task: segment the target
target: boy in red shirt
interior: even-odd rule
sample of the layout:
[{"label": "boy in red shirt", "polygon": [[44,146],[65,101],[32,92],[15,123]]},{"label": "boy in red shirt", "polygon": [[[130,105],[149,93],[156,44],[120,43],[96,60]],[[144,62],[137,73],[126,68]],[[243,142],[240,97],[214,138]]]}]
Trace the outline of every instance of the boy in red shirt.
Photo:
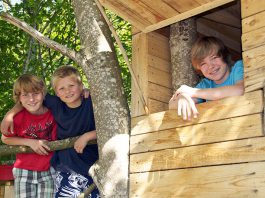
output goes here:
[{"label": "boy in red shirt", "polygon": [[31,197],[54,198],[55,188],[53,177],[55,172],[50,167],[50,160],[52,156],[52,152],[49,152],[49,148],[46,143],[50,141],[56,140],[56,123],[50,110],[42,104],[46,93],[46,89],[43,80],[31,74],[24,74],[18,78],[14,84],[13,95],[15,102],[19,102],[25,108],[14,116],[14,132],[8,134],[2,135],[2,140],[5,144],[12,145],[22,145],[31,147],[36,153],[25,153],[17,154],[14,166],[13,173],[15,180],[15,191],[16,197]]}]

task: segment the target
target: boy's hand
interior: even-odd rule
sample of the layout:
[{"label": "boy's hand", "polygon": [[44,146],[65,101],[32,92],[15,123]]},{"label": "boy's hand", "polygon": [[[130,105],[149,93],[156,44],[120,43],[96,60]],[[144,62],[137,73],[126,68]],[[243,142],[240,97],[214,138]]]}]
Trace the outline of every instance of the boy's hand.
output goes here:
[{"label": "boy's hand", "polygon": [[84,87],[82,94],[84,97],[84,98],[88,98],[90,96],[90,92],[89,89],[85,88]]},{"label": "boy's hand", "polygon": [[196,107],[194,102],[190,96],[186,94],[180,94],[177,99],[178,101],[178,115],[183,117],[183,120],[191,120],[193,114],[193,118],[197,118],[198,114],[198,111]]},{"label": "boy's hand", "polygon": [[196,88],[191,87],[186,85],[181,85],[181,86],[176,92],[174,95],[175,99],[176,99],[179,94],[184,94],[188,95],[193,98],[197,97],[196,96],[196,93],[198,89]]},{"label": "boy's hand", "polygon": [[83,149],[86,147],[87,143],[88,142],[86,137],[84,135],[84,134],[78,138],[74,144],[74,149],[75,149],[77,153],[83,153]]},{"label": "boy's hand", "polygon": [[[2,121],[1,124],[1,132],[5,135],[9,135],[11,131],[12,134],[13,132],[14,134],[13,123],[13,116],[9,116],[7,113],[6,115]],[[8,129],[10,129],[10,132],[9,131]]]},{"label": "boy's hand", "polygon": [[47,152],[51,149],[47,146],[47,142],[49,141],[45,140],[42,140],[28,139],[29,140],[28,145],[29,146],[31,147],[33,151],[40,155],[46,155],[50,154]]},{"label": "boy's hand", "polygon": [[175,96],[173,95],[169,102],[169,109],[177,109],[179,117],[180,116],[182,116],[183,120],[191,120],[193,114],[193,118],[197,118],[198,114],[199,114],[197,109],[195,105],[195,103],[191,97],[187,94],[178,94],[178,96]]}]

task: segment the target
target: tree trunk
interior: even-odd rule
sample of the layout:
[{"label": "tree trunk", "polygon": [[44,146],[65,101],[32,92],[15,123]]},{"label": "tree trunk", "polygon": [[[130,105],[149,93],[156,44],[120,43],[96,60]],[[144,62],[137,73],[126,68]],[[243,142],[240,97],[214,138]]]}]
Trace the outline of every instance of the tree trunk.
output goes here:
[{"label": "tree trunk", "polygon": [[121,74],[113,45],[110,31],[104,19],[101,15],[96,5],[93,0],[73,0],[73,6],[78,29],[82,46],[81,52],[83,59],[77,60],[85,72],[91,87],[91,93],[93,101],[99,150],[99,162],[94,166],[89,171],[93,178],[103,197],[128,197],[128,184],[129,140],[130,120],[128,107],[122,86]]},{"label": "tree trunk", "polygon": [[191,61],[191,48],[197,37],[196,22],[194,18],[190,18],[171,25],[170,28],[170,49],[171,53],[172,75],[172,84],[174,93],[183,83],[189,86],[194,86],[199,80],[198,76],[192,66]]}]

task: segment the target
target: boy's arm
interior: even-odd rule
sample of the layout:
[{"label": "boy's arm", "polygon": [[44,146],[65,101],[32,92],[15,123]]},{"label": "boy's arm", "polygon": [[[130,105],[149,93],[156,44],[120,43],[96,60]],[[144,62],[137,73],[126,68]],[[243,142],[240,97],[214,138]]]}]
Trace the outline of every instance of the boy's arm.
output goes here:
[{"label": "boy's arm", "polygon": [[2,142],[8,145],[16,145],[27,146],[31,148],[32,148],[33,151],[40,155],[48,155],[48,151],[50,150],[48,146],[46,145],[47,141],[48,140],[42,140],[32,139],[17,137],[16,136],[12,137],[8,137],[4,135],[2,135],[1,138]]},{"label": "boy's arm", "polygon": [[92,130],[94,131],[90,131],[85,133],[78,138],[74,144],[74,149],[75,149],[77,153],[83,153],[83,150],[89,141],[93,140],[97,138],[96,131],[97,130]]},{"label": "boy's arm", "polygon": [[235,85],[226,86],[215,88],[201,89],[197,88],[193,88],[186,85],[182,85],[177,91],[174,95],[177,95],[185,93],[186,94],[193,98],[201,98],[207,100],[217,100],[228,97],[235,96],[243,95],[244,93],[244,84],[243,80],[239,80]]},{"label": "boy's arm", "polygon": [[[15,115],[23,109],[22,105],[20,103],[16,103],[14,107],[7,112],[4,118],[1,123],[1,131],[2,133],[7,135],[8,134],[11,132],[11,133],[15,132],[13,130],[13,119]],[[10,132],[7,130],[10,129]]]}]

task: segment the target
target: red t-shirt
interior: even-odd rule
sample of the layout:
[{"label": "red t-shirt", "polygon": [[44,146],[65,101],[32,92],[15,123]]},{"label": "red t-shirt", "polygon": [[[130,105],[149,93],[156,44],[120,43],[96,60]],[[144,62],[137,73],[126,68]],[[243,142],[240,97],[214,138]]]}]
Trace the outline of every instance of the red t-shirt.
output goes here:
[{"label": "red t-shirt", "polygon": [[[41,115],[35,115],[30,113],[25,109],[15,115],[14,120],[14,133],[6,136],[11,137],[15,136],[24,138],[33,139],[42,139],[50,141],[56,140],[56,130],[57,126],[53,116],[50,110],[45,113]],[[35,171],[47,171],[50,167],[50,160],[52,156],[53,152],[50,152],[49,155],[40,155],[36,153],[21,153],[16,155],[16,160],[13,167],[17,168]]]}]

